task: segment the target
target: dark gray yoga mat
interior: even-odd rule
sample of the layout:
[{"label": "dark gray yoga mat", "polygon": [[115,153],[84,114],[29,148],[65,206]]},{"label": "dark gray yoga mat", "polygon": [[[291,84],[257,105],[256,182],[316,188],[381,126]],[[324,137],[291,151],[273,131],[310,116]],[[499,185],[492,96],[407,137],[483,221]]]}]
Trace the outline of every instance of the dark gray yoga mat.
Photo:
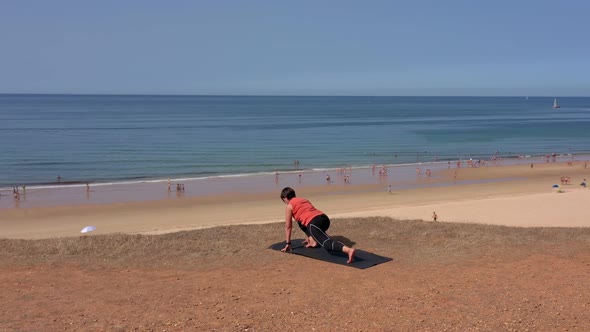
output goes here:
[{"label": "dark gray yoga mat", "polygon": [[[355,250],[355,259],[351,264],[347,264],[348,256],[341,252],[334,252],[330,253],[321,247],[315,248],[306,248],[302,245],[303,239],[295,239],[291,241],[292,250],[290,253],[337,264],[361,269],[365,269],[379,264],[387,262],[392,260],[392,258],[381,256],[358,249]],[[285,247],[285,241],[277,243],[270,246],[269,249],[279,251]]]}]

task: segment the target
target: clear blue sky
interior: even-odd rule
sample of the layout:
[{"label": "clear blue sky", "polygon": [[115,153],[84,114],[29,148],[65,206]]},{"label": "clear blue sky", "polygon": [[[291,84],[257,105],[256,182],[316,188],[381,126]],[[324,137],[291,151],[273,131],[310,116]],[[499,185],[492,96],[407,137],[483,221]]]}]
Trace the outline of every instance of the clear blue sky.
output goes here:
[{"label": "clear blue sky", "polygon": [[0,7],[0,93],[224,94],[289,95],[445,95],[590,96],[590,1],[476,0],[386,1],[305,1],[257,0],[227,1],[150,1],[106,0],[92,1],[2,0]]}]

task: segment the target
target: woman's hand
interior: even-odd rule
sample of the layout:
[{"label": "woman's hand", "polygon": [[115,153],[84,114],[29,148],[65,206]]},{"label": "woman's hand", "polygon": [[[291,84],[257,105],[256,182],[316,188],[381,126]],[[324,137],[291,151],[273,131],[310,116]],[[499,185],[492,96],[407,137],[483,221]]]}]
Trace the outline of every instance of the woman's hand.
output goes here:
[{"label": "woman's hand", "polygon": [[290,244],[286,244],[286,245],[282,250],[281,248],[281,252],[284,252],[291,251],[291,247]]}]

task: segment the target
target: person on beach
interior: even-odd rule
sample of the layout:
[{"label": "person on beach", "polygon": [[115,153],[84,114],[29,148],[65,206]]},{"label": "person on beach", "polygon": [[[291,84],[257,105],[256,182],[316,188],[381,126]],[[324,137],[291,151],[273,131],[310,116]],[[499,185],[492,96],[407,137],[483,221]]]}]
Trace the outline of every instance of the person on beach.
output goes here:
[{"label": "person on beach", "polygon": [[586,179],[582,179],[584,180],[579,184],[584,188],[588,187],[587,186]]},{"label": "person on beach", "polygon": [[355,249],[349,247],[341,243],[330,238],[326,233],[330,225],[330,219],[321,211],[317,209],[306,199],[296,197],[295,190],[289,187],[285,187],[281,192],[280,197],[283,202],[287,204],[285,212],[285,226],[286,246],[280,251],[286,252],[291,250],[291,243],[292,223],[294,218],[301,230],[308,236],[304,242],[306,248],[314,248],[320,246],[329,252],[333,251],[337,252],[339,251],[348,255],[347,263],[353,262]]},{"label": "person on beach", "polygon": [[434,222],[436,222],[438,218],[438,214],[437,216],[436,212],[433,212],[433,213],[432,217]]}]

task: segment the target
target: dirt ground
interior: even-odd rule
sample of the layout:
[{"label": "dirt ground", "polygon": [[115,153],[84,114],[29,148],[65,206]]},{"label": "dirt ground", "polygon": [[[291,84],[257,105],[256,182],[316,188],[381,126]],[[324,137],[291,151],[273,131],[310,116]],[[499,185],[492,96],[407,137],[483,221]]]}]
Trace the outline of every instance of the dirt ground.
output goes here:
[{"label": "dirt ground", "polygon": [[544,228],[527,228],[392,220],[383,218],[335,220],[331,233],[347,244],[382,255],[392,257],[393,261],[362,270],[268,250],[268,245],[282,240],[282,224],[275,224],[225,227],[153,236],[119,235],[39,240],[0,240],[0,331],[351,331],[590,331],[590,229]]}]

